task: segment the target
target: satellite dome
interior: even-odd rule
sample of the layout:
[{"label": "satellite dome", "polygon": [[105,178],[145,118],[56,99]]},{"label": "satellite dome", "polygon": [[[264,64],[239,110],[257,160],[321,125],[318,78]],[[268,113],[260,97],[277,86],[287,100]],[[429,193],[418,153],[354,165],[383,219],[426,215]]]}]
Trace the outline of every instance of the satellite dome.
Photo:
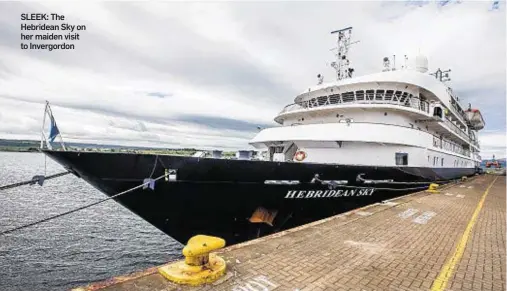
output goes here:
[{"label": "satellite dome", "polygon": [[428,60],[426,56],[419,54],[421,55],[416,56],[415,61],[416,72],[417,71],[422,73],[426,73],[428,70]]}]

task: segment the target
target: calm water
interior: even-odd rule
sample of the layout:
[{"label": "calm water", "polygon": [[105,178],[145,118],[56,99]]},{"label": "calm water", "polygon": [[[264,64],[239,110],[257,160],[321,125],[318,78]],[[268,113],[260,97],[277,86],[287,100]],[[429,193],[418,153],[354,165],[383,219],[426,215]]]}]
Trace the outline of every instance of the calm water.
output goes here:
[{"label": "calm water", "polygon": [[[129,211],[113,201],[108,201],[94,207],[0,237],[0,291],[19,290],[66,290],[74,287],[155,266],[180,257],[182,245],[172,239]],[[42,187],[35,185],[0,191],[0,231],[31,222],[107,197],[72,174],[46,181]],[[20,153],[0,152],[0,185],[27,180],[35,175],[44,174],[45,156],[39,153]],[[65,170],[47,157],[47,175],[58,173]]]}]

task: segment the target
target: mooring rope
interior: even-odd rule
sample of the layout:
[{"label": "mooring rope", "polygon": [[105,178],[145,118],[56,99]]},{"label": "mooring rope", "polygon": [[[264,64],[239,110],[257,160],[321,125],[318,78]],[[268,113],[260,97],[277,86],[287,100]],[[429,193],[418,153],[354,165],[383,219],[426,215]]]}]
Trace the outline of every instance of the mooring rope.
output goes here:
[{"label": "mooring rope", "polygon": [[[0,186],[0,190],[4,190],[13,188],[29,184],[33,184],[37,183],[38,179],[36,179],[37,175],[30,180],[24,181],[2,186]],[[66,175],[72,173],[68,171],[64,171],[66,172],[63,172],[48,176],[44,176],[44,180],[47,180],[55,178]]]},{"label": "mooring rope", "polygon": [[156,155],[154,165],[150,174],[149,178],[151,179],[155,171],[158,161],[158,155]]},{"label": "mooring rope", "polygon": [[450,180],[445,180],[425,181],[415,181],[409,182],[389,181],[379,181],[365,182],[369,180],[365,179],[364,181],[360,181],[368,185],[380,184],[384,184],[401,185],[410,185],[408,184],[414,185],[433,184],[446,184],[448,183],[460,179]]},{"label": "mooring rope", "polygon": [[[45,222],[76,212],[99,204],[104,202],[118,197],[125,194],[129,193],[142,187],[150,183],[149,181],[144,183],[130,189],[124,191],[114,195],[86,205],[55,215],[30,223],[17,227],[4,231],[0,232],[0,235],[3,235],[11,233],[15,231],[30,227]],[[160,180],[166,176],[165,174],[153,180],[154,181]]]},{"label": "mooring rope", "polygon": [[357,189],[373,189],[377,190],[396,191],[407,191],[427,189],[429,188],[427,186],[423,186],[410,188],[386,188],[374,187],[354,186],[341,185],[337,185],[336,188],[340,188],[340,187],[344,188]]}]

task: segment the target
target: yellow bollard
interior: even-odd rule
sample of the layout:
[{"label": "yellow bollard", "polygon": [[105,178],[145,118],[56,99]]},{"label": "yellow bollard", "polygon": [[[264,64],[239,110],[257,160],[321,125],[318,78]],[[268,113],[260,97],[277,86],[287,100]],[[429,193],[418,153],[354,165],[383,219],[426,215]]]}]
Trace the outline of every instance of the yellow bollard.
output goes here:
[{"label": "yellow bollard", "polygon": [[209,254],[213,251],[225,247],[225,240],[217,237],[202,235],[198,235],[191,238],[183,249],[184,261],[180,261],[163,266],[158,269],[159,273],[167,279],[178,284],[185,284],[195,286],[213,282],[225,274],[226,266],[225,261],[220,257],[215,254]]},{"label": "yellow bollard", "polygon": [[428,188],[427,192],[435,194],[439,193],[440,192],[436,189],[440,186],[438,184],[432,183],[431,183]]}]

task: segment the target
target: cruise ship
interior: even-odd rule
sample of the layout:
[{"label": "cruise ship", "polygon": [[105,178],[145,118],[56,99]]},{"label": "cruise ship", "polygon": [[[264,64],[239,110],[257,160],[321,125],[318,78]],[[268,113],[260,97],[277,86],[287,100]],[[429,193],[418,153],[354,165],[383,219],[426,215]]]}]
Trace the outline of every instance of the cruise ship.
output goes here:
[{"label": "cruise ship", "polygon": [[[437,69],[430,74],[427,57],[419,55],[412,60],[414,65],[396,68],[394,56],[379,60],[379,73],[355,77],[349,59],[349,50],[352,44],[352,27],[331,32],[338,40],[334,53],[337,60],[330,65],[336,70],[336,80],[327,84],[319,74],[315,85],[305,89],[293,99],[293,103],[284,107],[274,119],[280,126],[263,129],[255,135],[249,143],[255,151],[242,151],[233,159],[221,157],[218,151],[209,156],[184,156],[135,153],[111,153],[64,150],[52,148],[51,143],[59,133],[52,113],[50,134],[42,133],[41,151],[110,197],[115,195],[114,200],[170,236],[182,243],[198,233],[222,237],[230,245],[321,219],[363,206],[426,189],[430,183],[445,183],[450,180],[477,174],[481,163],[478,132],[486,125],[479,109],[462,106],[458,97],[448,84],[450,70]],[[253,153],[260,153],[254,158]]]}]

